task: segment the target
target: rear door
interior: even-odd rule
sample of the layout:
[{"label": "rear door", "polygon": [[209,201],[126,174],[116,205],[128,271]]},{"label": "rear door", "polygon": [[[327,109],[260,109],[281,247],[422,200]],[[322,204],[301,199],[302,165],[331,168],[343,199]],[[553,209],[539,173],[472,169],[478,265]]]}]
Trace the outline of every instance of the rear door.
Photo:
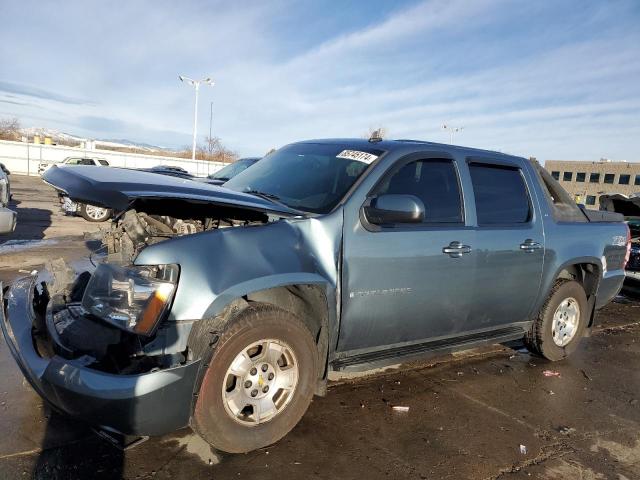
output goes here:
[{"label": "rear door", "polygon": [[469,330],[497,327],[527,320],[537,297],[541,280],[544,258],[544,236],[542,219],[536,209],[528,184],[532,181],[528,172],[515,163],[482,158],[468,160],[467,165],[472,186],[476,217],[476,231],[474,247],[476,266],[475,286],[469,321]]}]

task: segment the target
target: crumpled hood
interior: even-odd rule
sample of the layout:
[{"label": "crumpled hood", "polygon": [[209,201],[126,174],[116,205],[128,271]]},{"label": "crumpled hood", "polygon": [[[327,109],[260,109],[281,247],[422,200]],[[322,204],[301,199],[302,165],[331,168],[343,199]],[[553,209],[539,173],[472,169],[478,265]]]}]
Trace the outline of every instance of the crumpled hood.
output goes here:
[{"label": "crumpled hood", "polygon": [[43,180],[75,201],[110,208],[117,211],[127,210],[132,202],[139,199],[157,199],[166,200],[171,198],[194,201],[247,209],[262,212],[269,212],[288,215],[298,215],[297,211],[250,194],[243,193],[201,182],[132,169],[91,166],[77,166],[61,167],[53,166],[43,174]]}]

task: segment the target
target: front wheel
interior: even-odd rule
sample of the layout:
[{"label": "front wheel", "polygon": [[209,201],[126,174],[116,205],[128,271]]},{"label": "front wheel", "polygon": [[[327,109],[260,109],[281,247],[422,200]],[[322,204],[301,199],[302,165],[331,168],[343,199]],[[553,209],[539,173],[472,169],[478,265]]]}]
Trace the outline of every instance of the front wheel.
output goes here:
[{"label": "front wheel", "polygon": [[103,222],[109,219],[112,214],[112,210],[105,208],[92,205],[84,204],[80,204],[80,213],[83,218],[88,221],[93,222]]},{"label": "front wheel", "polygon": [[530,331],[525,338],[525,342],[530,351],[539,354],[552,361],[562,360],[575,351],[583,335],[589,318],[588,311],[588,303],[584,289],[581,284],[575,281],[562,279],[557,281],[552,289],[548,298],[532,326]]},{"label": "front wheel", "polygon": [[232,453],[246,452],[272,444],[284,437],[300,420],[309,406],[313,395],[317,372],[317,350],[312,335],[302,321],[293,314],[271,305],[254,303],[232,319],[218,341],[202,381],[193,417],[193,429],[216,449]]}]

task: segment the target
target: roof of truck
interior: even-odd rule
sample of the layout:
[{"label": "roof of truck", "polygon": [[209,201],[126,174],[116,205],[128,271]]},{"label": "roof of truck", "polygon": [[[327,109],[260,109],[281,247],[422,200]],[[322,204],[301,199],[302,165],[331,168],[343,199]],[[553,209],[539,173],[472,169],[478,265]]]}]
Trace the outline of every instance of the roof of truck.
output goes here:
[{"label": "roof of truck", "polygon": [[493,156],[498,156],[521,159],[524,158],[499,152],[449,144],[410,139],[374,140],[359,138],[331,138],[327,139],[315,139],[302,141],[293,143],[316,143],[346,145],[351,147],[374,148],[389,151],[400,149],[405,149],[415,144],[416,149],[427,147],[445,151],[450,150],[462,151],[469,155],[476,155],[480,156],[489,154]]}]

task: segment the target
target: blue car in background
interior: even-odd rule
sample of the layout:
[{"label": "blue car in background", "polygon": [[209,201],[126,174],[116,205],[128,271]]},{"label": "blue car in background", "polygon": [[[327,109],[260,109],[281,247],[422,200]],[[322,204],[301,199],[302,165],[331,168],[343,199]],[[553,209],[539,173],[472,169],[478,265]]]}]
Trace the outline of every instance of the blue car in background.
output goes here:
[{"label": "blue car in background", "polygon": [[242,158],[224,167],[220,170],[212,174],[211,174],[201,181],[214,185],[221,185],[231,179],[257,162],[262,157],[245,157],[247,158]]}]

